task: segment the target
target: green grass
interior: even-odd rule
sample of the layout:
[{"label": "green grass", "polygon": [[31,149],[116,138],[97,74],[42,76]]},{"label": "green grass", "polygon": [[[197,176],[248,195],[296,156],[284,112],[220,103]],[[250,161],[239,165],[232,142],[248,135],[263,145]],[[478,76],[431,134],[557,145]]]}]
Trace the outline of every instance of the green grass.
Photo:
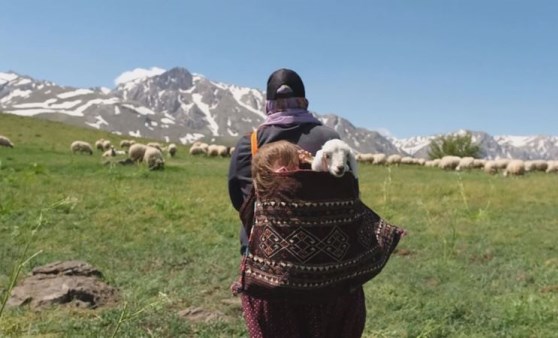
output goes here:
[{"label": "green grass", "polygon": [[[91,129],[83,129],[43,120],[0,114],[0,133],[9,137],[17,148],[0,148],[0,301],[5,296],[14,269],[22,259],[24,248],[29,243],[27,256],[42,251],[22,267],[21,280],[32,268],[57,260],[79,259],[87,261],[102,271],[107,282],[119,289],[121,298],[116,307],[93,310],[54,307],[41,311],[7,308],[0,316],[0,336],[85,337],[109,337],[117,330],[117,337],[246,337],[240,307],[229,303],[232,297],[228,288],[238,269],[238,216],[229,203],[226,182],[228,159],[188,156],[186,147],[179,146],[177,157],[168,161],[165,171],[151,172],[141,166],[103,166],[99,151],[92,156],[71,154],[69,144],[78,138],[92,143],[103,136],[117,144],[122,137]],[[367,308],[366,337],[551,337],[558,331],[558,207],[558,175],[536,173],[517,178],[490,176],[480,172],[463,173],[445,172],[438,169],[406,166],[387,168],[362,165],[360,182],[362,199],[387,220],[407,228],[409,235],[400,243],[399,250],[379,276],[365,285]],[[180,317],[179,312],[191,306],[221,313],[226,320],[196,322]],[[42,214],[42,224],[31,240],[31,234]]]}]

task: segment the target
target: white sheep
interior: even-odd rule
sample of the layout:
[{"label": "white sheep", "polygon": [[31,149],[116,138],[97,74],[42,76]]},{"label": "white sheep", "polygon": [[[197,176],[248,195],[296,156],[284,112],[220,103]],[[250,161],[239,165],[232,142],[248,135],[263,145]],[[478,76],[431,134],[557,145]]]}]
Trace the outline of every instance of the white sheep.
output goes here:
[{"label": "white sheep", "polygon": [[139,143],[136,143],[130,147],[128,152],[129,156],[130,159],[135,162],[140,162],[143,160],[144,156],[147,146],[143,144]]},{"label": "white sheep", "polygon": [[523,160],[511,160],[507,165],[505,170],[503,174],[505,176],[513,175],[514,176],[524,175],[525,173],[525,164]]},{"label": "white sheep", "polygon": [[473,169],[474,165],[474,158],[472,157],[462,157],[464,158],[460,158],[460,160],[456,168],[456,171],[460,171]]},{"label": "white sheep", "polygon": [[114,157],[118,155],[125,155],[127,152],[123,150],[116,150],[112,145],[111,148],[103,153],[102,157]]},{"label": "white sheep", "polygon": [[547,166],[546,173],[553,173],[558,172],[558,161],[554,160],[555,161],[549,161],[547,162]]},{"label": "white sheep", "polygon": [[177,151],[177,147],[176,144],[172,143],[168,145],[167,150],[170,156],[173,157],[175,156]]},{"label": "white sheep", "polygon": [[375,153],[377,154],[373,154],[373,164],[378,165],[385,165],[387,160],[387,155],[383,153]]},{"label": "white sheep", "polygon": [[161,151],[163,151],[163,147],[159,144],[161,143],[155,142],[151,142],[147,143],[148,148],[149,147],[152,147],[156,148]]},{"label": "white sheep", "polygon": [[71,152],[75,154],[76,152],[83,153],[87,153],[91,155],[93,154],[93,149],[89,143],[84,141],[74,141],[71,145]]},{"label": "white sheep", "polygon": [[128,148],[136,142],[133,140],[121,140],[120,145],[121,148]]},{"label": "white sheep", "polygon": [[357,155],[355,155],[355,159],[359,162],[366,163],[374,163],[374,154],[370,153],[361,153]]},{"label": "white sheep", "polygon": [[354,154],[350,147],[344,141],[337,139],[333,139],[326,142],[321,149],[317,151],[316,155],[313,160],[311,166],[313,171],[328,171],[333,175],[337,177],[343,176],[347,171],[351,171],[356,179],[358,176],[357,162]]},{"label": "white sheep", "polygon": [[484,172],[485,172],[489,174],[496,174],[498,171],[498,166],[495,160],[490,160],[486,161],[483,168]]},{"label": "white sheep", "polygon": [[7,137],[0,135],[0,146],[8,147],[13,148],[14,146],[13,144]]},{"label": "white sheep", "polygon": [[103,144],[105,140],[103,139],[105,138],[100,138],[102,139],[98,139],[95,143],[95,148],[102,151],[106,150],[104,148],[104,144]]},{"label": "white sheep", "polygon": [[189,151],[189,154],[192,155],[207,154],[208,152],[208,145],[204,143],[199,142],[195,142],[191,147]]},{"label": "white sheep", "polygon": [[157,148],[148,146],[145,150],[143,158],[143,160],[148,166],[149,170],[155,170],[164,169],[164,160],[162,152],[158,149]]},{"label": "white sheep", "polygon": [[219,156],[224,157],[228,156],[229,152],[227,147],[223,145],[213,144],[212,144],[208,146],[207,151],[207,155],[210,156]]},{"label": "white sheep", "polygon": [[398,165],[401,163],[402,157],[401,155],[397,154],[393,154],[388,156],[387,160],[386,160],[388,165]]},{"label": "white sheep", "polygon": [[457,156],[452,156],[448,155],[442,157],[439,163],[439,167],[442,169],[447,170],[454,170],[459,164],[461,158]]},{"label": "white sheep", "polygon": [[104,151],[111,149],[112,145],[111,141],[109,140],[104,140],[102,143],[103,150],[106,150]]}]

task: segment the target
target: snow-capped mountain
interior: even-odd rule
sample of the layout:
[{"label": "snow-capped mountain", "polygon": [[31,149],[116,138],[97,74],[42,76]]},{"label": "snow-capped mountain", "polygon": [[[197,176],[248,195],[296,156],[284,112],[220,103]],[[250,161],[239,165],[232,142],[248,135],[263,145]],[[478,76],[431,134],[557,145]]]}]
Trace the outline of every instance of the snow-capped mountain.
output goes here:
[{"label": "snow-capped mountain", "polygon": [[[168,70],[154,67],[150,69],[135,69],[117,76],[115,89],[101,88],[77,88],[60,86],[48,81],[42,81],[12,72],[0,73],[0,111],[15,114],[55,120],[80,126],[86,126],[109,131],[116,134],[157,139],[167,142],[189,143],[204,137],[209,140],[218,138],[222,141],[232,143],[241,135],[248,132],[263,122],[265,99],[264,93],[256,89],[213,81],[179,67]],[[334,129],[358,152],[374,153],[379,152],[390,154],[397,153],[427,158],[429,144],[436,136],[419,137],[400,139],[385,137],[378,132],[356,127],[347,120],[333,114],[321,115],[314,113],[324,124]],[[489,158],[508,157],[530,159],[538,158],[547,159],[558,159],[558,138],[542,136],[526,137],[493,137],[483,132],[474,131],[472,140],[480,144],[484,155]]]},{"label": "snow-capped mountain", "polygon": [[[488,159],[505,158],[512,158],[529,160],[542,159],[558,159],[558,137],[552,136],[493,136],[481,131],[459,130],[450,134],[463,134],[469,132],[472,136],[472,142],[480,146],[481,150],[481,156]],[[415,157],[422,158],[428,158],[428,154],[430,143],[436,138],[445,135],[433,135],[431,136],[423,136],[404,139],[398,139],[390,138],[390,141],[397,147],[403,151]]]}]

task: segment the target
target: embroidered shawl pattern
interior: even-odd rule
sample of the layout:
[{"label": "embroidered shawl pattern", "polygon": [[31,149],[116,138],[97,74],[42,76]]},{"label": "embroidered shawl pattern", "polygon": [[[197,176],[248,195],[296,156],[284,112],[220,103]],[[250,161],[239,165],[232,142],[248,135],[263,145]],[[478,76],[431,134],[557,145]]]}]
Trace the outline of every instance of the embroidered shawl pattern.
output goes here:
[{"label": "embroidered shawl pattern", "polygon": [[269,298],[285,297],[302,299],[329,296],[362,284],[376,276],[383,269],[400,238],[400,229],[388,223],[359,200],[355,180],[349,173],[338,179],[326,172],[301,171],[277,173],[282,186],[272,193],[264,194],[264,198],[256,199],[254,205],[241,207],[241,218],[250,235],[249,250],[241,265],[241,277],[242,291],[254,296]]}]

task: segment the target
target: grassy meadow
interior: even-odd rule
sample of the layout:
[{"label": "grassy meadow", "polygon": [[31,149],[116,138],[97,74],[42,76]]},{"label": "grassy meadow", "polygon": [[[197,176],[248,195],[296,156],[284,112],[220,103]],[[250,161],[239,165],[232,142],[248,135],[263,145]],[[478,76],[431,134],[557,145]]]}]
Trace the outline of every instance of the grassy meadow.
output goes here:
[{"label": "grassy meadow", "polygon": [[[73,155],[69,149],[72,141],[80,139],[93,143],[101,136],[117,144],[123,137],[92,129],[84,129],[44,120],[0,114],[0,134],[8,136],[16,146],[12,149],[0,146],[0,301],[6,297],[14,270],[26,259],[34,255],[21,269],[20,280],[34,268],[54,261],[78,259],[89,262],[103,273],[105,281],[119,290],[120,300],[115,306],[92,310],[59,306],[37,311],[26,308],[5,308],[0,314],[0,337],[246,337],[239,301],[230,294],[229,287],[236,275],[240,258],[238,240],[239,219],[229,202],[226,181],[229,159],[188,156],[187,147],[179,146],[176,158],[168,159],[164,171],[152,172],[143,166],[103,165],[99,150],[93,155]],[[409,233],[382,273],[366,285],[367,319],[364,337],[553,337],[558,330],[558,175],[532,172],[523,177],[490,176],[478,171],[466,173],[447,172],[433,168],[406,166],[388,168],[362,165],[359,173],[362,200],[386,219],[407,229]],[[183,314],[185,309],[197,309],[199,316]]]}]

